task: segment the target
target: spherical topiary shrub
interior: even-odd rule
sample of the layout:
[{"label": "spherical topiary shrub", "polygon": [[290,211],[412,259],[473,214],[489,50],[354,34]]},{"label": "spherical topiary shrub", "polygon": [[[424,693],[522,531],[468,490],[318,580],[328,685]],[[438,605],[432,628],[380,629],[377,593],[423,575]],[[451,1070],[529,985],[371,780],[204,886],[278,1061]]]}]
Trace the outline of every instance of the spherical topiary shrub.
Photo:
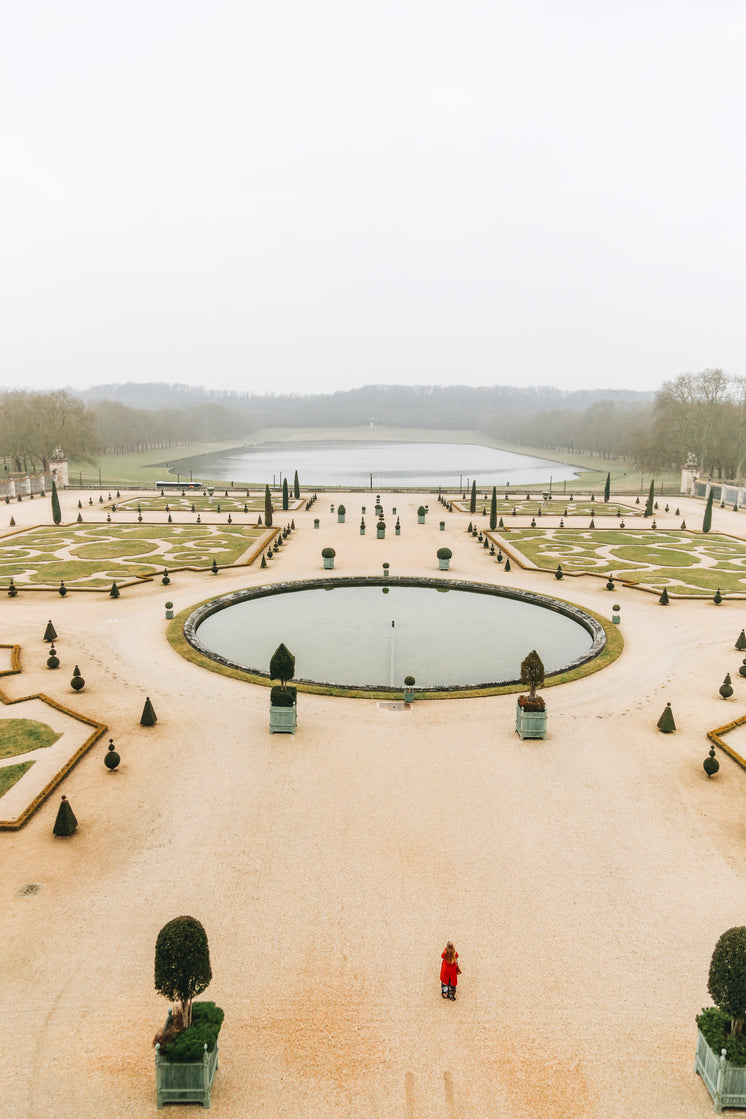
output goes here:
[{"label": "spherical topiary shrub", "polygon": [[708,777],[709,778],[719,771],[720,766],[715,754],[715,749],[713,744],[710,748],[708,757],[703,761],[703,767]]},{"label": "spherical topiary shrub", "polygon": [[675,722],[670,702],[668,702],[656,725],[660,731],[664,733],[670,733],[676,730]]},{"label": "spherical topiary shrub", "polygon": [[452,550],[447,547],[443,547],[438,549],[436,554],[438,559],[446,559],[450,560],[452,557]]},{"label": "spherical topiary shrub", "polygon": [[51,669],[55,669],[59,667],[60,663],[59,658],[57,657],[55,648],[53,644],[50,649],[50,654],[47,660],[47,667]]},{"label": "spherical topiary shrub", "polygon": [[612,591],[615,589],[615,585],[611,575],[610,575],[605,587],[608,591]]},{"label": "spherical topiary shrub", "polygon": [[214,576],[218,574],[218,567],[216,561],[216,559],[214,558],[211,566],[211,570]]},{"label": "spherical topiary shrub", "polygon": [[558,563],[555,573],[555,577],[559,582],[563,577],[563,572],[562,565]]},{"label": "spherical topiary shrub", "polygon": [[7,592],[9,597],[13,597],[17,596],[18,592],[17,587],[16,589],[12,576],[9,581],[8,592]]},{"label": "spherical topiary shrub", "polygon": [[108,751],[104,758],[104,765],[112,772],[119,766],[121,758],[119,754],[115,749],[113,740],[110,737]]},{"label": "spherical topiary shrub", "polygon": [[58,589],[58,592],[61,597],[65,597],[67,593],[67,588],[65,587],[64,580],[60,580],[60,585]]},{"label": "spherical topiary shrub", "polygon": [[739,674],[740,674],[744,677],[746,677],[746,659],[745,657],[742,664],[739,668]]},{"label": "spherical topiary shrub", "polygon": [[409,675],[404,678],[404,682],[405,686],[409,687],[413,687],[415,684],[415,676]]},{"label": "spherical topiary shrub", "polygon": [[207,937],[202,923],[190,916],[180,916],[167,923],[159,932],[155,948],[155,964],[154,971],[155,989],[167,999],[180,1004],[184,1028],[191,1024],[191,1006],[193,998],[206,989],[212,978]]},{"label": "spherical topiary shrub", "polygon": [[167,567],[166,569],[165,567],[161,581],[164,586],[170,585],[170,578]]},{"label": "spherical topiary shrub", "polygon": [[80,672],[78,665],[75,665],[71,686],[76,692],[82,690],[85,685],[85,681]]},{"label": "spherical topiary shrub", "polygon": [[720,695],[725,699],[730,698],[733,694],[733,689],[731,683],[731,678],[729,673],[727,673],[722,684],[719,689]]},{"label": "spherical topiary shrub", "polygon": [[716,1006],[731,1017],[731,1032],[737,1035],[741,1033],[746,1009],[746,927],[736,926],[723,933],[716,944],[711,961],[708,980],[708,990]]},{"label": "spherical topiary shrub", "polygon": [[713,595],[713,600],[716,605],[720,605],[723,601],[723,597],[719,588],[718,588],[714,596]]}]

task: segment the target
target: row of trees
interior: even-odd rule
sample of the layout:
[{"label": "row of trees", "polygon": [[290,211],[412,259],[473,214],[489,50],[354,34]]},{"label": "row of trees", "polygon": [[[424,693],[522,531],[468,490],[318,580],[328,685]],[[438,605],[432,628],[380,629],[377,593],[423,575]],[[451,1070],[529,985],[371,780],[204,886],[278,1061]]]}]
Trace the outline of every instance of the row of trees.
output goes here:
[{"label": "row of trees", "polygon": [[529,417],[508,412],[485,418],[483,427],[491,436],[507,441],[550,449],[559,452],[584,453],[610,458],[622,458],[648,469],[679,469],[693,454],[703,476],[742,478],[746,469],[746,378],[730,376],[717,368],[683,374],[664,384],[651,403],[604,400],[596,402],[582,412],[563,410],[540,411]]},{"label": "row of trees", "polygon": [[[117,400],[94,400],[89,406],[67,390],[43,393],[16,390],[0,393],[0,453],[11,470],[44,470],[55,455],[89,461],[97,453],[119,454],[225,440],[242,440],[262,426],[305,426],[323,421],[329,426],[365,422],[394,409],[396,426],[407,416],[406,425],[478,429],[501,441],[562,452],[583,453],[627,461],[648,470],[677,469],[693,454],[703,475],[739,479],[746,469],[746,378],[729,376],[717,368],[686,374],[665,383],[652,400],[641,394],[614,394],[578,409],[578,394],[545,389],[521,390],[496,386],[492,389],[378,386],[341,393],[303,397],[261,397],[236,394],[231,403],[214,401],[206,389],[201,404],[192,403],[194,396],[177,393],[174,399],[191,401],[187,407],[136,408]],[[168,399],[161,390],[156,399]],[[567,407],[553,406],[562,399]]]}]

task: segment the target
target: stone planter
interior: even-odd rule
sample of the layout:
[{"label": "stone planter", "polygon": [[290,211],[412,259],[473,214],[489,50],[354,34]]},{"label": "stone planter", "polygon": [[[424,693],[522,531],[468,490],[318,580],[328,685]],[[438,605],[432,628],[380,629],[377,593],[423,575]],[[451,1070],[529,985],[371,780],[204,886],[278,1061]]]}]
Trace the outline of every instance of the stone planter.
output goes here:
[{"label": "stone planter", "polygon": [[715,1113],[720,1113],[725,1107],[734,1108],[746,1108],[746,1067],[732,1065],[725,1056],[725,1049],[718,1057],[709,1046],[702,1033],[698,1029],[697,1045],[695,1059],[695,1073],[700,1075],[711,1096]]},{"label": "stone planter", "polygon": [[297,703],[290,707],[270,705],[270,733],[289,733],[294,734],[297,724]]},{"label": "stone planter", "polygon": [[515,728],[521,740],[528,738],[546,739],[547,711],[526,711],[516,702],[516,723]]},{"label": "stone planter", "polygon": [[210,1093],[215,1072],[218,1067],[218,1045],[216,1041],[214,1050],[209,1052],[205,1043],[203,1061],[182,1063],[169,1061],[160,1055],[160,1046],[156,1045],[155,1061],[156,1077],[156,1102],[159,1109],[169,1103],[199,1103],[206,1108],[210,1108]]},{"label": "stone planter", "polygon": [[449,571],[450,559],[448,558],[439,558],[438,562],[439,564],[439,570],[445,571]]},{"label": "stone planter", "polygon": [[334,557],[322,557],[323,561],[323,565],[324,569],[328,570],[332,570],[334,567]]}]

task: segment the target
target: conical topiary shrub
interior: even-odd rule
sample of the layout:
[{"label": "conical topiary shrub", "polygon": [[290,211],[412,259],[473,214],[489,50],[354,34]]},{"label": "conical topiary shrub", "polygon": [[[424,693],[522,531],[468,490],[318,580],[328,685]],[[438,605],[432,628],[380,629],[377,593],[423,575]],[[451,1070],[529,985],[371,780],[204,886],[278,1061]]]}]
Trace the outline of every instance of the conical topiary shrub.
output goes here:
[{"label": "conical topiary shrub", "polygon": [[214,576],[218,574],[218,568],[215,557],[213,560],[211,567],[211,570]]},{"label": "conical topiary shrub", "polygon": [[15,586],[12,576],[9,581],[8,592],[7,592],[9,597],[14,597],[18,594],[18,590]]},{"label": "conical topiary shrub", "polygon": [[69,802],[63,794],[53,829],[53,834],[57,836],[69,836],[73,834],[77,827],[77,821]]},{"label": "conical topiary shrub", "polygon": [[141,716],[140,725],[145,726],[153,726],[157,721],[157,717],[152,704],[150,698],[146,696],[146,699]]},{"label": "conical topiary shrub", "polygon": [[713,491],[711,488],[707,501],[703,519],[702,532],[707,533],[711,530],[712,522],[713,496]]},{"label": "conical topiary shrub", "polygon": [[659,603],[666,606],[669,605],[670,600],[665,586],[659,598]]},{"label": "conical topiary shrub", "polygon": [[85,685],[85,681],[80,672],[78,665],[75,665],[71,686],[76,692],[82,690]]},{"label": "conical topiary shrub", "polygon": [[711,745],[708,756],[703,763],[703,767],[708,777],[709,778],[719,771],[719,762],[716,757],[714,745]]},{"label": "conical topiary shrub", "polygon": [[120,593],[116,583],[114,581],[110,590],[109,595],[111,598],[116,599],[120,596]]},{"label": "conical topiary shrub", "polygon": [[719,689],[719,694],[725,699],[730,698],[733,694],[733,690],[731,680],[730,673],[727,673],[722,684]]},{"label": "conical topiary shrub", "polygon": [[10,521],[9,523],[10,527],[15,527],[16,523],[13,516],[11,516]]},{"label": "conical topiary shrub", "polygon": [[119,754],[116,750],[112,739],[110,737],[108,751],[104,758],[104,765],[112,772],[119,766],[121,758]]},{"label": "conical topiary shrub", "polygon": [[50,648],[50,654],[47,660],[47,667],[51,669],[55,669],[59,667],[60,663],[59,658],[57,657],[55,648],[53,644]]},{"label": "conical topiary shrub", "polygon": [[53,521],[55,525],[59,525],[61,522],[61,511],[59,499],[56,486],[56,482],[53,478],[51,493],[51,508]]},{"label": "conical topiary shrub", "polygon": [[[51,620],[49,620],[46,627],[43,639],[46,642],[54,642],[58,636]],[[741,648],[737,644],[736,648]],[[744,646],[746,648],[746,642]]]},{"label": "conical topiary shrub", "polygon": [[78,513],[76,520],[77,520],[77,523],[83,523],[82,513]]},{"label": "conical topiary shrub", "polygon": [[746,632],[743,628],[739,635],[735,644],[735,648],[740,651],[746,650]]},{"label": "conical topiary shrub", "polygon": [[664,733],[670,733],[676,730],[675,720],[673,715],[670,702],[668,702],[656,725],[660,731]]},{"label": "conical topiary shrub", "polygon": [[266,568],[267,566],[266,555],[262,554],[260,567],[262,568]]},{"label": "conical topiary shrub", "polygon": [[510,559],[506,558],[504,570],[506,573],[511,571]]}]

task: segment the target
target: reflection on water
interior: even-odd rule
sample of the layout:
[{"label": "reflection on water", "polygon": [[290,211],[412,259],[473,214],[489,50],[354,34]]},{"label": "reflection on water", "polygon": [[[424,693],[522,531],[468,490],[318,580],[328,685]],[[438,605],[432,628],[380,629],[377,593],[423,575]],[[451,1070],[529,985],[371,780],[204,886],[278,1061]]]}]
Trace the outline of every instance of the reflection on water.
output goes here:
[{"label": "reflection on water", "polygon": [[570,481],[577,473],[568,465],[474,444],[354,441],[308,442],[270,443],[183,460],[172,467],[183,476],[190,472],[194,477],[256,484],[270,482],[278,484],[286,474],[291,482],[296,470],[302,486],[348,486],[352,488],[439,487],[468,487],[475,478],[478,486],[535,485]]},{"label": "reflection on water", "polygon": [[239,602],[209,616],[199,625],[198,638],[205,647],[244,667],[266,672],[273,652],[282,641],[296,657],[296,677],[339,684],[401,685],[406,675],[414,675],[419,687],[449,686],[519,679],[521,662],[532,649],[538,650],[548,675],[590,652],[592,636],[573,619],[525,601],[455,590],[443,594],[432,588],[391,586],[387,587],[341,587],[297,591]]}]

